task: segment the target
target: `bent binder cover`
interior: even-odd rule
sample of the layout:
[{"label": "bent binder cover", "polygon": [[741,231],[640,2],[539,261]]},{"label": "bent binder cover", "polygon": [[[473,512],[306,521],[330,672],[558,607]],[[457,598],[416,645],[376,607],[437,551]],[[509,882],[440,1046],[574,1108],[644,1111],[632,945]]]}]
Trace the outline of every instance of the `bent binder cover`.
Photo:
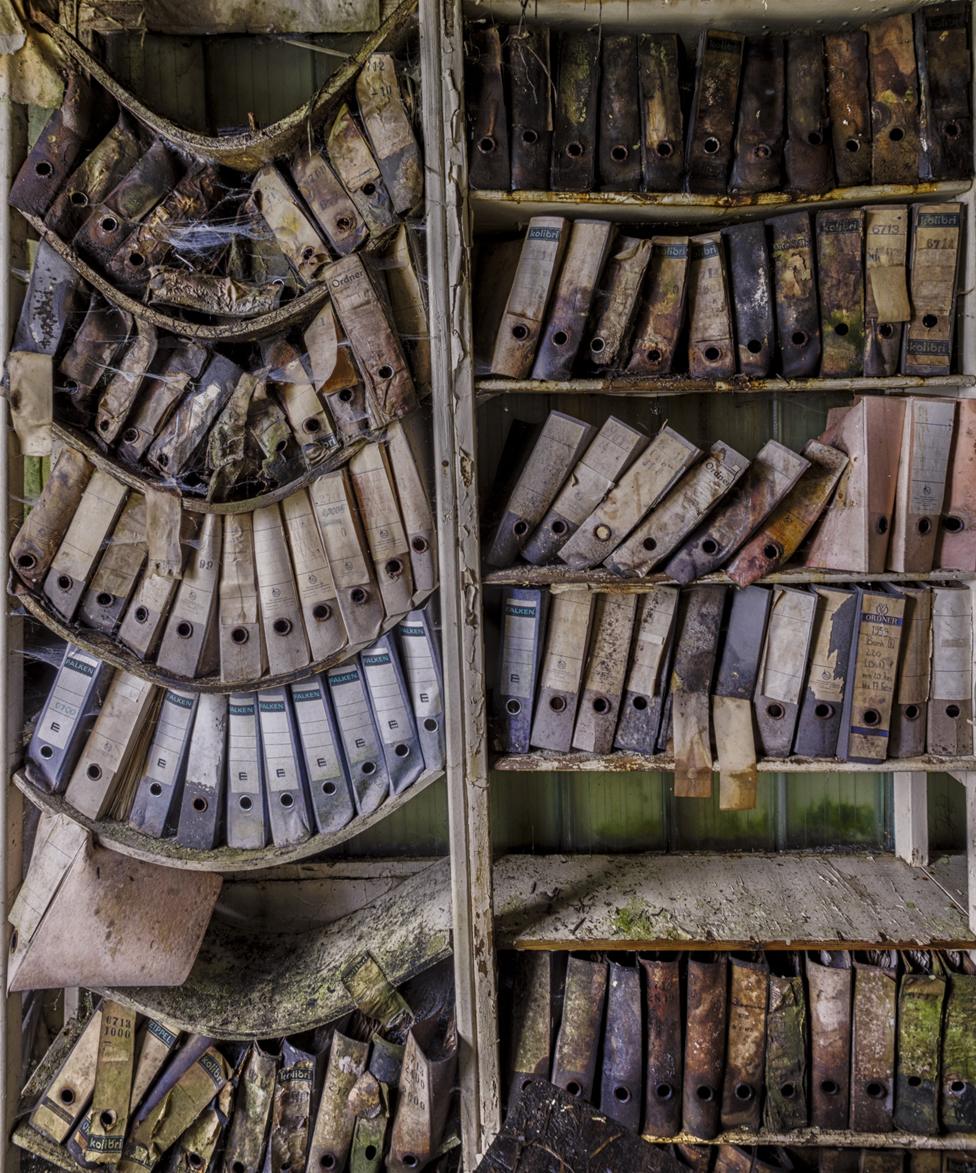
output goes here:
[{"label": "bent binder cover", "polygon": [[769,758],[789,757],[795,733],[813,630],[816,602],[816,597],[808,592],[789,587],[774,587],[755,695],[756,722],[763,756]]},{"label": "bent binder cover", "polygon": [[637,310],[639,294],[650,262],[653,244],[652,239],[621,235],[616,238],[594,296],[592,323],[586,354],[588,362],[599,370],[612,370],[622,366],[627,354],[625,345],[629,339]]},{"label": "bent binder cover", "polygon": [[843,708],[849,678],[854,627],[859,611],[859,597],[856,591],[837,587],[813,587],[816,598],[816,611],[809,666],[807,670],[793,751],[797,755],[816,758],[830,758],[835,757],[842,724]]},{"label": "bent binder cover", "polygon": [[685,153],[686,191],[724,195],[733,152],[733,132],[738,100],[743,51],[743,36],[737,33],[707,29],[701,32],[698,45],[695,88],[688,127]]},{"label": "bent binder cover", "polygon": [[712,747],[711,742],[710,695],[718,650],[715,635],[721,628],[726,599],[726,588],[722,586],[700,586],[689,589],[681,598],[682,610],[671,677],[671,687],[674,753],[674,793],[676,797],[709,797],[712,791]]},{"label": "bent binder cover", "polygon": [[538,345],[544,317],[558,274],[563,253],[570,236],[570,223],[562,217],[533,217],[529,222],[509,294],[499,325],[491,360],[491,374],[514,378],[524,378],[529,375]]},{"label": "bent binder cover", "polygon": [[851,650],[848,686],[845,693],[837,756],[841,761],[880,762],[886,761],[888,740],[905,605],[904,598],[855,588],[859,601],[859,614],[854,626]]},{"label": "bent binder cover", "polygon": [[681,236],[657,236],[652,239],[652,252],[643,294],[643,305],[638,313],[631,341],[631,350],[626,369],[628,375],[666,375],[671,373],[684,321],[689,269],[689,238]]}]

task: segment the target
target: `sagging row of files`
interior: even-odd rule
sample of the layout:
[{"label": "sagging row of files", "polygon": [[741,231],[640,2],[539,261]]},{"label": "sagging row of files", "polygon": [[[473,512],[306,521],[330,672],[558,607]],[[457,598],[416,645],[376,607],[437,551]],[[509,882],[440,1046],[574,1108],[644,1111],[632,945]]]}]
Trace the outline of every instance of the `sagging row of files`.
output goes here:
[{"label": "sagging row of files", "polygon": [[27,752],[29,780],[47,792],[64,795],[67,805],[92,820],[110,816],[153,838],[172,838],[183,847],[207,851],[219,845],[250,849],[297,844],[316,834],[331,833],[377,810],[388,797],[402,794],[423,775],[440,773],[444,766],[444,711],[439,642],[429,609],[409,612],[394,629],[355,657],[321,675],[255,693],[201,693],[155,686],[69,644],[46,701],[36,719]]},{"label": "sagging row of files", "polygon": [[166,332],[88,290],[76,270],[44,242],[40,244],[7,365],[14,422],[25,453],[36,454],[46,445],[52,404],[59,420],[87,429],[97,445],[125,463],[190,493],[218,500],[251,495],[288,483],[327,460],[339,460],[343,448],[417,408],[417,385],[429,385],[429,352],[423,279],[415,232],[402,225],[380,256],[348,256],[329,265],[326,277],[332,297],[299,332],[272,336],[228,352]]},{"label": "sagging row of files", "polygon": [[192,314],[247,318],[274,310],[281,301],[324,279],[330,262],[379,239],[420,205],[423,195],[423,165],[397,62],[390,53],[373,53],[354,82],[358,119],[345,101],[320,137],[310,129],[308,141],[280,166],[268,162],[252,177],[218,168],[201,158],[188,158],[160,139],[151,140],[143,126],[82,74],[69,72],[64,102],[51,116],[13,182],[9,202],[73,248],[80,258],[103,272],[114,286],[152,305],[176,307]]},{"label": "sagging row of files", "polygon": [[874,763],[921,756],[968,757],[973,754],[973,609],[970,589],[960,584],[913,586],[900,584],[792,587],[654,586],[641,593],[597,592],[573,586],[544,590],[506,586],[502,593],[494,712],[498,745],[506,753],[527,753],[530,748],[597,755],[619,751],[653,757],[673,745],[676,796],[709,797],[714,767],[719,771],[722,808],[751,809],[756,801],[757,759],[809,758]]},{"label": "sagging row of files", "polygon": [[971,90],[970,5],[959,3],[928,6],[822,36],[818,29],[755,37],[709,27],[700,31],[692,76],[681,36],[671,33],[609,31],[600,24],[556,30],[525,22],[503,28],[472,21],[467,30],[466,90],[470,132],[469,179],[474,188],[504,190],[695,192],[708,194],[773,192],[821,193],[833,187],[966,178],[973,172]]},{"label": "sagging row of files", "polygon": [[293,672],[356,650],[375,639],[385,622],[402,615],[427,597],[436,585],[434,526],[422,471],[405,430],[392,424],[384,441],[363,445],[344,467],[314,478],[307,487],[253,511],[200,514],[181,509],[179,499],[162,491],[134,491],[70,447],[63,448],[48,481],[13,542],[9,559],[18,577],[60,620],[107,635],[169,677],[192,680],[217,673],[223,683],[249,682]]},{"label": "sagging row of files", "polygon": [[[406,999],[414,995],[410,985],[391,992],[388,1005],[363,1003],[363,1013],[301,1036],[261,1042],[226,1042],[184,1033],[106,997],[85,1023],[67,1027],[51,1049],[61,1047],[63,1058],[31,1107],[28,1127],[56,1145],[63,1160],[93,1168],[109,1165],[124,1173],[145,1173],[156,1168],[207,1173],[349,1170],[359,1173],[405,1173],[428,1166],[454,1127],[457,1039],[447,988],[419,1019]],[[370,958],[361,980],[373,980],[379,967]]]},{"label": "sagging row of files", "polygon": [[753,1146],[720,1144],[699,1145],[680,1143],[672,1147],[680,1164],[699,1173],[801,1173],[808,1170],[812,1173],[972,1173],[975,1163],[969,1150],[902,1148],[890,1146],[871,1148],[846,1147],[762,1145]]},{"label": "sagging row of files", "polygon": [[553,381],[568,380],[580,371],[624,377],[654,377],[685,373],[695,379],[764,378],[776,373],[788,378],[879,376],[944,376],[952,373],[957,284],[965,210],[961,203],[920,203],[912,205],[874,205],[809,212],[803,210],[708,231],[694,228],[663,234],[649,225],[617,227],[607,220],[533,216],[522,240],[483,238],[475,268],[481,293],[476,343],[478,363],[496,377]]},{"label": "sagging row of files", "polygon": [[514,423],[486,521],[491,537],[484,557],[490,567],[511,567],[519,559],[538,566],[559,565],[581,572],[598,566],[622,577],[641,578],[657,571],[684,585],[722,568],[734,583],[744,587],[787,565],[862,573],[900,572],[925,573],[934,569],[976,571],[976,401],[921,397],[858,397],[851,406],[829,409],[826,430],[798,453],[776,440],[767,440],[751,461],[720,440],[703,449],[666,424],[650,439],[641,429],[610,415],[600,428],[560,412],[551,412],[532,443],[524,426]]},{"label": "sagging row of files", "polygon": [[976,1070],[971,1047],[976,1024],[976,964],[968,954],[913,951],[819,952],[612,954],[600,957],[529,951],[509,958],[510,1026],[506,1049],[511,1103],[526,1081],[542,1078],[599,1107],[607,1116],[650,1137],[689,1135],[708,1140],[727,1130],[786,1132],[811,1126],[822,1130],[873,1133],[900,1131],[927,1136],[976,1130]]}]

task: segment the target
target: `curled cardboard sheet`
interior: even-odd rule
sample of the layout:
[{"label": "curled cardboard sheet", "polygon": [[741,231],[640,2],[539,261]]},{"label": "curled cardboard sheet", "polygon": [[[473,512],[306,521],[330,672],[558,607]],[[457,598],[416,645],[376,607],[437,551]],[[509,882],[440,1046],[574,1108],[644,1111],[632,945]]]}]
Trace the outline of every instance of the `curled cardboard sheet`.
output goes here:
[{"label": "curled cardboard sheet", "polygon": [[28,872],[12,910],[8,982],[10,991],[78,986],[179,986],[192,968],[222,884],[220,875],[188,873],[131,859],[96,845],[89,834],[63,815],[42,815]]}]

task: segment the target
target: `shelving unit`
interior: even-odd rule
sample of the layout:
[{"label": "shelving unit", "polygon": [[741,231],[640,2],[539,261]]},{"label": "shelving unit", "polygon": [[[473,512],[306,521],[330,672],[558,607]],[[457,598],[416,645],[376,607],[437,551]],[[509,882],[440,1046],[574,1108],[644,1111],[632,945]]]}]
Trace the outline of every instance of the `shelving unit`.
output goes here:
[{"label": "shelving unit", "polygon": [[[593,25],[598,16],[584,0],[539,0],[527,10],[514,0],[430,0],[423,13],[436,9],[442,46],[443,158],[449,184],[443,209],[448,235],[447,267],[432,303],[450,317],[449,364],[454,415],[459,552],[463,565],[465,633],[461,663],[468,759],[466,832],[469,845],[491,842],[492,826],[485,794],[517,774],[532,773],[504,793],[529,815],[534,786],[551,802],[573,781],[573,802],[565,816],[605,820],[590,838],[613,841],[617,830],[610,802],[601,807],[598,789],[620,774],[668,771],[667,758],[535,754],[488,760],[484,640],[490,629],[481,594],[501,586],[585,585],[600,591],[642,591],[665,576],[625,582],[605,572],[530,567],[481,570],[476,487],[488,483],[499,456],[506,422],[513,414],[538,423],[552,406],[593,422],[604,420],[607,406],[630,423],[668,420],[681,431],[685,421],[750,453],[769,436],[796,447],[817,430],[818,412],[857,393],[973,395],[976,381],[972,183],[846,189],[795,200],[780,194],[740,198],[673,194],[468,191],[464,150],[456,141],[464,124],[462,75],[465,18],[503,24]],[[786,210],[932,198],[960,199],[969,215],[957,334],[961,373],[941,379],[730,379],[710,384],[680,376],[656,379],[582,377],[554,383],[493,378],[475,366],[469,251],[475,236],[523,229],[531,215],[605,218],[621,224],[728,223]],[[884,764],[892,779],[890,850],[866,855],[836,839],[826,852],[766,854],[539,855],[501,858],[486,872],[469,846],[465,867],[454,870],[455,898],[479,912],[472,936],[477,957],[488,957],[494,945],[541,949],[658,949],[791,944],[855,948],[877,942],[951,943],[971,949],[976,933],[976,761],[921,758]],[[864,3],[853,13],[842,5],[772,0],[759,11],[746,0],[723,0],[706,12],[693,0],[664,4],[604,0],[598,15],[602,29],[682,32],[690,42],[701,25],[758,32],[808,26],[819,31],[850,28],[915,4]],[[932,772],[949,772],[966,798],[965,852],[930,861],[927,797]],[[794,760],[760,763],[782,795],[799,784],[832,801],[823,779],[840,784],[870,774],[880,780],[879,767]],[[468,1160],[495,1134],[506,1094],[496,1052],[476,1058],[479,1116],[464,1134]],[[468,978],[458,970],[459,994],[472,1009],[472,1038],[495,1038],[495,968],[483,967]],[[785,1136],[726,1137],[729,1141],[849,1146],[895,1144],[895,1138],[806,1132]],[[901,575],[849,575],[787,570],[767,582],[898,581]],[[976,1143],[972,1137],[909,1138],[912,1147],[965,1148]],[[530,902],[524,907],[509,885],[516,867]],[[725,843],[749,832],[745,819],[731,824]],[[936,571],[930,581],[969,581],[972,576]],[[706,803],[703,827],[715,828],[718,812]],[[703,581],[728,582],[720,573]]]}]

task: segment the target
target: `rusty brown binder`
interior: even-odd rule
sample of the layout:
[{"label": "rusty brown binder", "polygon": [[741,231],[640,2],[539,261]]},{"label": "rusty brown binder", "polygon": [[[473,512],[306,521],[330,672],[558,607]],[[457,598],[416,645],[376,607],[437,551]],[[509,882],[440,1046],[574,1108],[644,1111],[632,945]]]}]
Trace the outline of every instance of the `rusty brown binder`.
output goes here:
[{"label": "rusty brown binder", "polygon": [[910,288],[912,315],[903,335],[902,372],[907,375],[928,376],[946,375],[951,371],[961,233],[964,215],[963,205],[959,203],[917,204],[912,207],[912,237],[910,261]]},{"label": "rusty brown binder", "polygon": [[865,329],[863,263],[864,229],[864,214],[859,208],[817,212],[816,217],[817,265],[822,341],[820,375],[826,377],[855,377],[862,374]]},{"label": "rusty brown binder", "polygon": [[637,35],[604,32],[601,37],[599,109],[597,140],[597,186],[604,191],[635,191],[639,189],[641,177],[641,115],[639,103],[634,103],[638,92]]},{"label": "rusty brown binder", "polygon": [[550,73],[550,30],[544,26],[519,24],[507,27],[505,40],[509,81],[511,185],[513,189],[546,190],[548,186],[553,130],[553,85]]},{"label": "rusty brown binder", "polygon": [[18,210],[43,218],[83,154],[97,121],[97,111],[89,81],[81,72],[72,70],[68,73],[62,102],[59,108],[54,110],[38,136],[11,185],[9,195],[9,203]]},{"label": "rusty brown binder", "polygon": [[785,139],[785,42],[783,38],[765,35],[748,37],[745,43],[745,54],[741,85],[741,93],[730,187],[733,192],[752,193],[778,191],[782,185]]},{"label": "rusty brown binder", "polygon": [[785,149],[786,182],[789,189],[802,194],[823,193],[833,186],[834,174],[828,113],[823,38],[817,33],[799,33],[788,36],[786,53],[786,93],[787,139]]},{"label": "rusty brown binder", "polygon": [[641,132],[642,185],[646,191],[680,191],[684,167],[682,102],[680,88],[680,66],[682,49],[679,37],[674,34],[639,33],[638,38],[638,65]]},{"label": "rusty brown binder", "polygon": [[850,956],[844,952],[824,952],[806,954],[806,974],[809,996],[811,1055],[811,1124],[823,1129],[846,1129],[848,1124],[850,1093],[852,997],[852,974]]},{"label": "rusty brown binder", "polygon": [[926,746],[927,706],[931,675],[932,593],[925,587],[899,585],[899,593],[904,597],[905,607],[900,654],[888,746],[888,758],[900,758],[923,756]]},{"label": "rusty brown binder", "polygon": [[53,465],[41,495],[33,505],[20,527],[10,549],[10,561],[19,578],[32,590],[39,589],[46,576],[51,563],[74,516],[95,468],[79,451],[63,446]]},{"label": "rusty brown binder", "polygon": [[508,126],[502,68],[502,43],[499,29],[494,25],[474,26],[469,33],[469,43],[465,66],[470,126],[470,143],[468,177],[470,186],[475,189],[491,189],[507,191],[511,183]]},{"label": "rusty brown binder", "polygon": [[874,205],[863,208],[865,219],[865,338],[864,375],[869,376],[892,376],[897,373],[901,359],[903,323],[911,318],[907,279],[908,230],[908,208],[903,205]]},{"label": "rusty brown binder", "polygon": [[915,39],[919,87],[920,178],[924,180],[965,179],[973,174],[971,86],[972,64],[970,11],[965,4],[951,3],[924,7],[915,13]]},{"label": "rusty brown binder", "polygon": [[419,205],[423,197],[424,185],[423,162],[412,124],[411,115],[402,94],[396,61],[391,53],[374,52],[367,58],[356,79],[355,88],[360,117],[396,213],[406,217]]},{"label": "rusty brown binder", "polygon": [[871,111],[867,43],[867,34],[862,30],[850,30],[824,36],[828,85],[828,99],[835,171],[838,186],[861,186],[871,183]]},{"label": "rusty brown binder", "polygon": [[733,132],[738,100],[744,38],[739,33],[706,29],[700,33],[697,53],[695,89],[690,113],[685,153],[686,191],[710,194],[725,194],[733,151]]},{"label": "rusty brown binder", "polygon": [[777,339],[782,375],[793,378],[815,376],[819,370],[821,350],[820,320],[815,275],[814,244],[809,213],[804,211],[773,218],[769,223],[772,234],[772,256],[775,286]]},{"label": "rusty brown binder", "polygon": [[551,165],[551,188],[555,191],[591,191],[594,186],[596,170],[600,41],[599,29],[567,29],[557,34],[554,58],[556,87]]},{"label": "rusty brown binder", "polygon": [[897,954],[892,951],[879,951],[872,955],[853,954],[853,1004],[851,1050],[852,1058],[850,1129],[859,1132],[881,1133],[892,1131],[895,1082],[895,1033],[897,998]]},{"label": "rusty brown binder", "polygon": [[48,210],[45,219],[45,225],[63,240],[71,240],[90,214],[91,207],[99,203],[131,168],[139,157],[140,145],[130,116],[123,109],[111,130],[80,163],[73,171]]},{"label": "rusty brown binder", "polygon": [[727,1018],[727,988],[728,964],[726,955],[695,954],[689,956],[687,967],[686,1004],[682,1113],[682,1130],[704,1140],[713,1139],[719,1132]]},{"label": "rusty brown binder", "polygon": [[132,325],[132,319],[130,315],[105,301],[99,294],[93,294],[85,316],[59,366],[60,386],[69,398],[73,406],[86,414],[95,390],[113,368],[113,360],[128,338]]},{"label": "rusty brown binder", "polygon": [[723,242],[720,233],[691,237],[688,282],[688,368],[690,377],[714,379],[728,378],[735,373],[736,365],[729,286]]},{"label": "rusty brown binder", "polygon": [[615,240],[594,297],[592,331],[589,338],[587,358],[594,367],[601,369],[612,369],[622,365],[626,355],[625,344],[629,337],[637,309],[639,295],[650,260],[653,243],[651,239],[621,235]]},{"label": "rusty brown binder", "polygon": [[932,569],[940,519],[942,512],[955,418],[956,405],[953,400],[911,396],[906,401],[893,522],[886,569],[899,572],[924,573]]},{"label": "rusty brown binder", "polygon": [[682,610],[671,679],[672,712],[674,745],[674,793],[676,797],[710,797],[712,790],[712,761],[710,695],[717,657],[716,633],[721,627],[727,589],[723,586],[698,586],[685,591],[681,600]]},{"label": "rusty brown binder", "polygon": [[570,955],[567,966],[561,1020],[553,1055],[551,1082],[576,1098],[592,1102],[594,1091],[608,980],[608,967],[605,961],[590,961]]},{"label": "rusty brown binder", "polygon": [[769,956],[770,968],[766,1031],[764,1126],[773,1132],[780,1132],[802,1127],[808,1123],[807,1091],[807,1002],[799,954],[772,952]]},{"label": "rusty brown binder", "polygon": [[295,184],[332,249],[340,256],[347,255],[365,243],[369,235],[369,230],[363,218],[320,150],[305,148],[292,157],[290,168]]},{"label": "rusty brown binder", "polygon": [[738,372],[753,378],[763,378],[769,375],[772,366],[775,337],[775,304],[772,270],[765,223],[761,221],[751,221],[724,228],[721,234],[727,249],[732,311],[734,315]]},{"label": "rusty brown binder", "polygon": [[962,399],[957,403],[957,416],[946,486],[935,565],[940,568],[976,571],[976,400]]},{"label": "rusty brown binder", "polygon": [[645,1068],[643,1130],[647,1135],[664,1138],[673,1136],[681,1129],[682,1054],[682,1022],[680,954],[661,954],[639,960],[644,977],[645,1009]]},{"label": "rusty brown binder", "polygon": [[765,1052],[769,974],[766,961],[734,956],[730,960],[730,989],[728,1001],[728,1028],[726,1062],[722,1092],[721,1124],[723,1129],[739,1129],[756,1132],[760,1127]]},{"label": "rusty brown binder", "polygon": [[661,236],[653,238],[651,257],[644,286],[643,305],[639,311],[631,343],[631,352],[625,371],[631,375],[666,375],[672,372],[679,338],[684,321],[689,269],[689,237]]},{"label": "rusty brown binder", "polygon": [[828,414],[828,430],[821,439],[848,455],[849,462],[841,478],[833,500],[814,535],[805,559],[806,566],[863,573],[879,573],[885,568],[894,504],[905,406],[903,401],[870,395],[859,400],[850,408],[833,409]]},{"label": "rusty brown binder", "polygon": [[919,175],[918,86],[912,13],[901,13],[867,24],[871,93],[872,127],[872,183],[877,184],[915,184]]},{"label": "rusty brown binder", "polygon": [[510,1054],[511,1080],[507,1102],[510,1111],[531,1080],[548,1080],[553,1033],[555,978],[558,961],[556,953],[545,951],[530,951],[517,954],[512,1000],[512,1025],[510,1037]]}]

